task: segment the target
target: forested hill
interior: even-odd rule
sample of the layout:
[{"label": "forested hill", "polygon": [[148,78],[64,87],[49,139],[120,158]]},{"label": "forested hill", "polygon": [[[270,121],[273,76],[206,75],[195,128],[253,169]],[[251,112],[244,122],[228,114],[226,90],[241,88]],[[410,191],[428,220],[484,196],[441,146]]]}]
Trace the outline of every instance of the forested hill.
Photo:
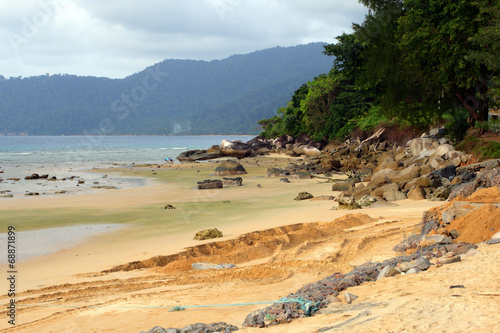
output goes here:
[{"label": "forested hill", "polygon": [[140,72],[123,79],[115,79],[69,75],[47,75],[25,78],[0,78],[0,134],[26,132],[30,135],[62,135],[103,134],[111,135],[132,134],[243,134],[259,133],[256,125],[258,120],[272,116],[278,107],[285,105],[295,91],[302,83],[330,70],[333,59],[323,54],[324,48],[322,42],[292,47],[277,47],[242,55],[235,55],[222,60],[206,61],[182,60],[165,60]]}]

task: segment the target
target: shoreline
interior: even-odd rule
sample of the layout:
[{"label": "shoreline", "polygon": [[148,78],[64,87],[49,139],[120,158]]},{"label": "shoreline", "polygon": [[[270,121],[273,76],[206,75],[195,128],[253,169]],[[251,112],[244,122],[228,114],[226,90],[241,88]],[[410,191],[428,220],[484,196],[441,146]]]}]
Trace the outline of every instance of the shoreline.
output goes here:
[{"label": "shoreline", "polygon": [[[112,170],[124,176],[134,175],[157,179],[157,185],[70,196],[51,196],[32,198],[13,198],[0,207],[0,217],[9,217],[19,225],[56,226],[67,223],[71,225],[90,221],[104,225],[112,221],[120,225],[116,230],[99,234],[49,255],[28,259],[19,263],[19,325],[13,332],[35,329],[40,331],[124,329],[147,330],[155,326],[180,327],[193,323],[193,317],[202,322],[226,321],[239,327],[242,332],[261,332],[262,329],[240,327],[247,313],[264,307],[259,305],[221,308],[203,308],[171,313],[165,304],[182,305],[225,304],[276,299],[335,272],[348,272],[351,268],[369,261],[379,261],[398,255],[391,249],[420,222],[424,211],[443,204],[439,202],[402,200],[394,205],[350,211],[329,209],[336,204],[331,200],[309,201],[293,201],[298,192],[307,191],[317,197],[333,195],[331,184],[318,179],[293,179],[287,184],[265,174],[266,164],[289,164],[290,157],[275,160],[276,156],[242,160],[248,174],[242,176],[243,186],[211,190],[195,190],[197,180],[213,178],[216,162],[167,166],[152,171],[150,167],[117,168]],[[162,256],[175,255],[183,251],[220,251],[214,242],[234,243],[245,233],[258,239],[248,250],[241,244],[231,256],[205,256],[200,252],[196,258],[161,266],[108,273],[101,273],[118,265],[151,261]],[[313,331],[332,322],[327,315],[320,314],[314,317],[300,319],[285,327],[290,332]],[[238,267],[230,271],[192,271],[189,260],[235,262]],[[403,281],[400,277],[377,285],[368,283],[350,291],[374,302],[378,288],[385,288],[386,293],[394,292],[388,287]],[[390,294],[390,302],[404,306],[416,297],[429,276],[422,272],[412,283],[412,291],[403,297]],[[193,241],[194,232],[214,226],[223,232],[225,237],[204,241]],[[329,231],[316,235],[314,223],[335,226]],[[461,265],[429,272],[442,278],[447,270],[462,267]],[[499,253],[489,249],[489,257],[480,256],[481,260],[495,260]],[[406,311],[391,305],[391,309],[404,316]],[[268,332],[281,332],[282,326],[268,328]],[[35,307],[26,304],[49,304],[54,307]],[[162,209],[168,203],[177,209],[170,210]],[[294,229],[285,236],[278,235],[283,231]],[[383,319],[388,315],[374,309]],[[3,304],[7,300],[5,295],[0,295]],[[278,239],[285,242],[279,246],[275,244]],[[56,293],[64,296],[54,299]],[[357,215],[361,222],[354,222]],[[0,329],[8,327],[0,323]]]}]

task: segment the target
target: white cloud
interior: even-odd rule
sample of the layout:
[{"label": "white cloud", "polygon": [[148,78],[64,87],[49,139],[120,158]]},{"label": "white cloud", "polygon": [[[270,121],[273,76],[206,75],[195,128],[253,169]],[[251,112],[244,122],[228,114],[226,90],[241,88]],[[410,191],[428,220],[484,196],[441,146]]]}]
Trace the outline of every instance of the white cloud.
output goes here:
[{"label": "white cloud", "polygon": [[306,2],[302,0],[151,0],[30,0],[16,1],[11,0],[0,2],[0,37],[5,47],[0,50],[0,74],[7,76],[28,76],[49,73],[68,73],[72,74],[117,77],[127,76],[159,61],[170,58],[211,60],[276,46],[288,46],[318,41],[334,42],[334,37],[351,30],[351,23],[361,21],[367,11],[355,0],[313,0]]}]

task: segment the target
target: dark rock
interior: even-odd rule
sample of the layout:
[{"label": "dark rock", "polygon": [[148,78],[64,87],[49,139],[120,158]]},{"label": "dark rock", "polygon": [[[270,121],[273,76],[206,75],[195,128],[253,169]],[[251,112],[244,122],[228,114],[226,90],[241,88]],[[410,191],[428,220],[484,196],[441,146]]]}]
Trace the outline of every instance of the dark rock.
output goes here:
[{"label": "dark rock", "polygon": [[456,176],[456,167],[453,165],[449,165],[445,167],[444,168],[433,171],[430,173],[432,174],[439,177],[443,178],[450,179]]},{"label": "dark rock", "polygon": [[40,194],[37,192],[28,192],[30,193],[26,193],[25,196],[37,196]]},{"label": "dark rock", "polygon": [[33,173],[31,176],[27,176],[23,179],[28,180],[35,180],[40,179],[40,177],[37,173]]},{"label": "dark rock", "polygon": [[285,183],[290,183],[289,179],[285,177],[286,178],[282,178],[278,181],[280,182]]},{"label": "dark rock", "polygon": [[298,201],[312,199],[314,196],[311,194],[307,192],[300,192],[294,200]]},{"label": "dark rock", "polygon": [[201,240],[212,239],[220,237],[223,237],[223,233],[216,228],[212,228],[214,229],[207,229],[200,231],[196,233],[193,239],[196,240]]},{"label": "dark rock", "polygon": [[168,204],[164,206],[164,209],[168,210],[172,210],[177,208],[172,205]]},{"label": "dark rock", "polygon": [[205,151],[207,150],[192,150],[181,153],[176,159],[182,162],[191,162],[207,160],[218,158],[223,156],[222,155],[219,150]]},{"label": "dark rock", "polygon": [[223,188],[223,182],[220,180],[216,179],[214,180],[204,180],[197,183],[198,185],[198,189],[212,189]]},{"label": "dark rock", "polygon": [[114,186],[106,185],[99,185],[97,186],[93,186],[90,188],[99,189],[118,189]]},{"label": "dark rock", "polygon": [[223,185],[230,186],[242,186],[243,179],[241,177],[237,177],[235,178],[223,178]]},{"label": "dark rock", "polygon": [[435,191],[428,196],[427,197],[428,200],[433,201],[444,201],[448,199],[452,190],[452,186],[448,185],[449,186],[442,186],[438,187]]},{"label": "dark rock", "polygon": [[218,176],[234,175],[247,174],[247,172],[242,165],[238,162],[232,160],[228,160],[221,163],[216,167],[215,171],[215,175]]}]

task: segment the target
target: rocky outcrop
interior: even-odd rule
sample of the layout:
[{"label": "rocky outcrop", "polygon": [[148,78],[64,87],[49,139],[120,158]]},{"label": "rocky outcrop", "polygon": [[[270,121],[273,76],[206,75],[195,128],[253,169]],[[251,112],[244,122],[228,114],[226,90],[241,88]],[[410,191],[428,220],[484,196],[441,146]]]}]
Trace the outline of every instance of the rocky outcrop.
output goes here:
[{"label": "rocky outcrop", "polygon": [[[175,328],[171,328],[165,329],[159,326],[154,327],[146,332],[142,331],[139,333],[197,333],[204,332],[202,333],[223,332],[228,332],[237,331],[238,329],[236,326],[230,325],[224,322],[218,322],[220,323],[204,324],[202,323],[192,324],[179,329]],[[184,310],[181,306],[178,310]]]},{"label": "rocky outcrop", "polygon": [[242,158],[249,156],[252,154],[252,149],[250,144],[246,143],[244,143],[240,140],[229,141],[224,139],[221,143],[220,147],[220,151],[223,156]]}]

